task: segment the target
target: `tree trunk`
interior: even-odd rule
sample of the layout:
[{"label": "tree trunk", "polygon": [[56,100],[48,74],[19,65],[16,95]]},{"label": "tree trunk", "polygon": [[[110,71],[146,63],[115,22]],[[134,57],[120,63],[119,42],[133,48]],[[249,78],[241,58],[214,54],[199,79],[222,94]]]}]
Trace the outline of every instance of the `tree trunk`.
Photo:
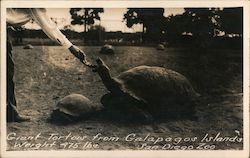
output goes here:
[{"label": "tree trunk", "polygon": [[143,22],[142,24],[142,43],[144,43],[145,39],[145,27]]},{"label": "tree trunk", "polygon": [[85,9],[84,14],[84,31],[86,34],[87,30],[87,16],[88,12],[87,9]]}]

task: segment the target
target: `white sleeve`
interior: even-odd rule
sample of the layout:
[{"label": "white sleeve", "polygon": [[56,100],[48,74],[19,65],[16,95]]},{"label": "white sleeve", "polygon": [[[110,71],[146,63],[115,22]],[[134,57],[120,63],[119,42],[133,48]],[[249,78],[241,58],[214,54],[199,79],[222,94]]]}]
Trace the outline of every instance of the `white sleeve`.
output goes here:
[{"label": "white sleeve", "polygon": [[72,44],[61,32],[57,27],[55,23],[50,19],[46,13],[46,9],[42,8],[32,8],[31,10],[30,8],[31,14],[31,16],[35,22],[39,25],[47,36],[54,41],[55,41],[61,45],[68,49]]},{"label": "white sleeve", "polygon": [[29,21],[30,21],[31,18],[29,14],[29,10],[27,9],[21,9],[7,8],[6,13],[6,19],[7,23],[13,26],[21,26],[25,24]]}]

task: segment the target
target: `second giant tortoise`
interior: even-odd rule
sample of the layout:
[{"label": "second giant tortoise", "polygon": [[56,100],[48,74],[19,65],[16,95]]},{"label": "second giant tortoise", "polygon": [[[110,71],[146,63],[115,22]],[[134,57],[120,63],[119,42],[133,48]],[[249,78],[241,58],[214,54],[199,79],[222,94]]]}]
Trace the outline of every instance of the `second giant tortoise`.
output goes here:
[{"label": "second giant tortoise", "polygon": [[51,121],[57,123],[69,123],[77,121],[83,118],[89,117],[90,116],[98,110],[98,106],[97,106],[91,102],[88,98],[80,94],[71,94],[67,96],[66,96],[57,102],[57,103],[51,114]]}]

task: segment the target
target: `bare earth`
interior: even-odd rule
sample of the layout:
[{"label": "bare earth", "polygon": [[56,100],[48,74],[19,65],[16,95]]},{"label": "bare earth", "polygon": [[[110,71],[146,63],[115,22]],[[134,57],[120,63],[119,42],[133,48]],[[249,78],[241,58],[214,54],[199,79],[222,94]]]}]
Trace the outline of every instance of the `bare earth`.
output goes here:
[{"label": "bare earth", "polygon": [[[207,133],[211,137],[217,136],[223,138],[228,137],[232,138],[231,141],[227,140],[215,141],[211,140],[207,142],[208,148],[214,144],[215,150],[220,149],[242,149],[242,128],[243,124],[242,113],[243,106],[242,101],[242,56],[240,50],[212,50],[207,53],[197,50],[179,49],[169,48],[164,51],[158,51],[154,48],[150,47],[115,47],[116,54],[112,56],[103,55],[99,54],[100,47],[89,46],[81,47],[86,53],[89,58],[93,61],[99,56],[110,66],[112,74],[116,75],[123,71],[140,65],[161,66],[177,71],[184,75],[189,79],[193,86],[202,96],[197,112],[198,121],[186,120],[166,120],[156,121],[150,124],[129,123],[125,123],[118,120],[112,120],[101,117],[95,117],[84,120],[74,124],[66,125],[57,125],[49,123],[47,120],[56,102],[63,97],[72,93],[78,93],[84,95],[100,106],[100,99],[107,91],[103,85],[98,75],[85,67],[67,51],[58,46],[35,46],[34,49],[26,50],[19,46],[14,48],[16,95],[19,110],[21,114],[29,116],[33,119],[29,122],[17,123],[11,123],[7,124],[7,130],[10,135],[16,137],[8,141],[8,150],[77,150],[91,150],[96,149],[92,146],[86,147],[84,143],[98,144],[97,150],[112,150],[141,149],[142,143],[153,146],[153,138],[168,138],[168,139],[154,144],[160,146],[159,151],[166,143],[172,146],[192,146],[196,150],[205,148],[198,148],[198,147]],[[56,138],[48,140],[52,133],[58,136],[69,136],[68,138],[62,137],[58,141]],[[36,144],[36,147],[27,145],[21,147],[16,145],[24,142]],[[40,132],[39,139],[26,140],[25,136],[37,136]],[[53,143],[55,140],[55,145],[38,147],[40,143]],[[142,137],[142,139],[132,140],[125,137],[133,133],[135,133],[129,138]],[[105,138],[93,139],[98,133]],[[177,149],[177,147],[164,149],[169,150]],[[64,143],[71,143],[74,145],[66,144]],[[80,137],[86,137],[81,140]],[[151,148],[143,148],[148,149],[154,150]]]}]

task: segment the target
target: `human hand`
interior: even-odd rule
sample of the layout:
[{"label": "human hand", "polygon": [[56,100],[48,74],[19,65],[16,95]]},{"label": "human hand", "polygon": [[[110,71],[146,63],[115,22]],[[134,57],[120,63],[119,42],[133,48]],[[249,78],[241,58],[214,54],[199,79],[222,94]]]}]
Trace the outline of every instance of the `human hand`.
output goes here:
[{"label": "human hand", "polygon": [[69,49],[72,54],[77,58],[84,64],[89,67],[93,67],[93,65],[89,62],[86,60],[86,56],[84,52],[76,46],[74,45],[72,45]]},{"label": "human hand", "polygon": [[82,62],[85,60],[86,60],[86,56],[84,52],[76,46],[74,45],[72,45],[69,49],[72,54]]}]

